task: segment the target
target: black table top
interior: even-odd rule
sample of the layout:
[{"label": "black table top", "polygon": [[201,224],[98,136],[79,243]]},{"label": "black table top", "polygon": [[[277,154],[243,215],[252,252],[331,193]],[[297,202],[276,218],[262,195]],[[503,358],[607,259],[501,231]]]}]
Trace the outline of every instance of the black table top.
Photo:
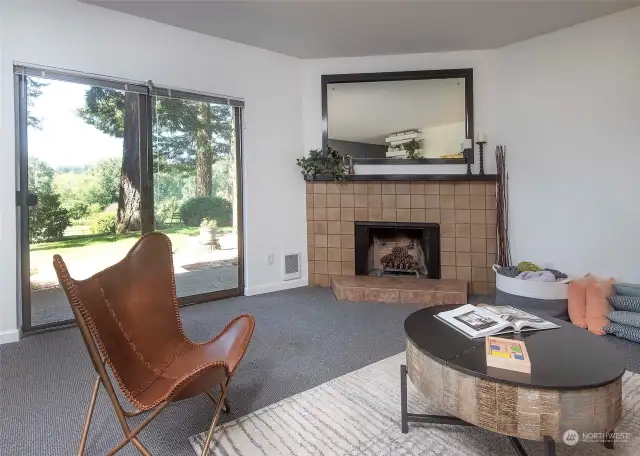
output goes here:
[{"label": "black table top", "polygon": [[467,374],[488,380],[532,388],[566,390],[594,388],[608,384],[624,375],[626,363],[622,354],[612,345],[600,337],[570,323],[543,316],[546,319],[558,324],[561,328],[512,334],[503,334],[498,337],[525,340],[531,363],[531,374],[490,367],[486,366],[485,338],[471,339],[434,317],[436,313],[456,308],[449,305],[427,308],[419,310],[407,317],[404,324],[407,337],[424,353],[431,358],[447,366]]}]

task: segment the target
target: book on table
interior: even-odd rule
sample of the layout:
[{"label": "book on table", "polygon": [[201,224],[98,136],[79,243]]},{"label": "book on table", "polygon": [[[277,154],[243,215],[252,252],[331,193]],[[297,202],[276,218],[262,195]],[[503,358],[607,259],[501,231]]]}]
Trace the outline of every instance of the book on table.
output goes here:
[{"label": "book on table", "polygon": [[467,304],[455,309],[438,313],[437,318],[470,338],[477,338],[513,332],[531,331],[558,328],[559,326],[540,317],[510,306],[497,306],[485,304],[473,305]]},{"label": "book on table", "polygon": [[485,339],[486,355],[486,360],[487,366],[492,367],[511,370],[526,373],[531,373],[531,362],[526,347],[525,342],[520,340],[507,339],[488,335]]}]

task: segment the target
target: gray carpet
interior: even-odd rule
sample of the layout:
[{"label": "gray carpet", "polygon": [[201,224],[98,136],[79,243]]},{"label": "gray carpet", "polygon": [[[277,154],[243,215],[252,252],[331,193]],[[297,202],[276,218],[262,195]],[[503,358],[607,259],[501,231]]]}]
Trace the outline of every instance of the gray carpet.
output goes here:
[{"label": "gray carpet", "polygon": [[[311,287],[252,297],[244,297],[184,308],[181,313],[186,331],[194,340],[206,340],[223,328],[234,315],[249,312],[256,317],[256,331],[251,345],[230,387],[229,396],[233,414],[223,417],[223,422],[238,417],[404,350],[403,321],[416,307],[367,303],[345,303],[336,301],[328,289]],[[25,338],[19,343],[0,346],[0,455],[68,455],[76,452],[94,373],[77,329],[68,329]],[[162,413],[139,437],[154,455],[194,456],[188,438],[208,428],[214,407],[207,397],[197,397],[173,405]],[[103,455],[122,438],[122,434],[106,394],[100,393],[87,445],[87,455]],[[630,360],[630,369],[640,373],[640,345],[633,347],[625,345],[624,349]],[[136,450],[128,446],[119,455],[137,455]],[[145,417],[138,417],[131,424],[139,423]]]}]

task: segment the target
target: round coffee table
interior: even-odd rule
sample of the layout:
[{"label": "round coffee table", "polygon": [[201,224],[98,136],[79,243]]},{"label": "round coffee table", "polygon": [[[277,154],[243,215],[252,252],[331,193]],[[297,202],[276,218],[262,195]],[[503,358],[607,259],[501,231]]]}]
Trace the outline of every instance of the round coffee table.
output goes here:
[{"label": "round coffee table", "polygon": [[[555,455],[555,441],[562,440],[568,430],[583,433],[602,433],[605,446],[613,449],[613,430],[621,415],[621,382],[625,369],[625,359],[611,344],[587,331],[569,323],[547,317],[561,328],[503,335],[499,337],[524,339],[531,362],[531,375],[487,366],[484,338],[470,339],[434,317],[437,313],[457,307],[449,305],[422,309],[410,315],[405,321],[405,330],[407,339],[406,366],[401,366],[402,433],[408,432],[408,421],[437,424],[473,425],[508,436],[518,455],[527,456],[518,438],[544,441],[545,455]],[[452,416],[408,414],[406,380],[407,374],[420,392],[428,397],[433,405]],[[569,432],[568,437],[577,434]]]}]

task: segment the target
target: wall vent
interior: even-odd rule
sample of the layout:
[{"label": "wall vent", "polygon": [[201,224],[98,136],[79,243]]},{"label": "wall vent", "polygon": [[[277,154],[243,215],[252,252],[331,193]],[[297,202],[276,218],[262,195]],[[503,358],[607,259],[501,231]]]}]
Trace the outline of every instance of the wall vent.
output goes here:
[{"label": "wall vent", "polygon": [[283,280],[291,280],[301,278],[300,257],[300,253],[287,253],[283,255]]}]

